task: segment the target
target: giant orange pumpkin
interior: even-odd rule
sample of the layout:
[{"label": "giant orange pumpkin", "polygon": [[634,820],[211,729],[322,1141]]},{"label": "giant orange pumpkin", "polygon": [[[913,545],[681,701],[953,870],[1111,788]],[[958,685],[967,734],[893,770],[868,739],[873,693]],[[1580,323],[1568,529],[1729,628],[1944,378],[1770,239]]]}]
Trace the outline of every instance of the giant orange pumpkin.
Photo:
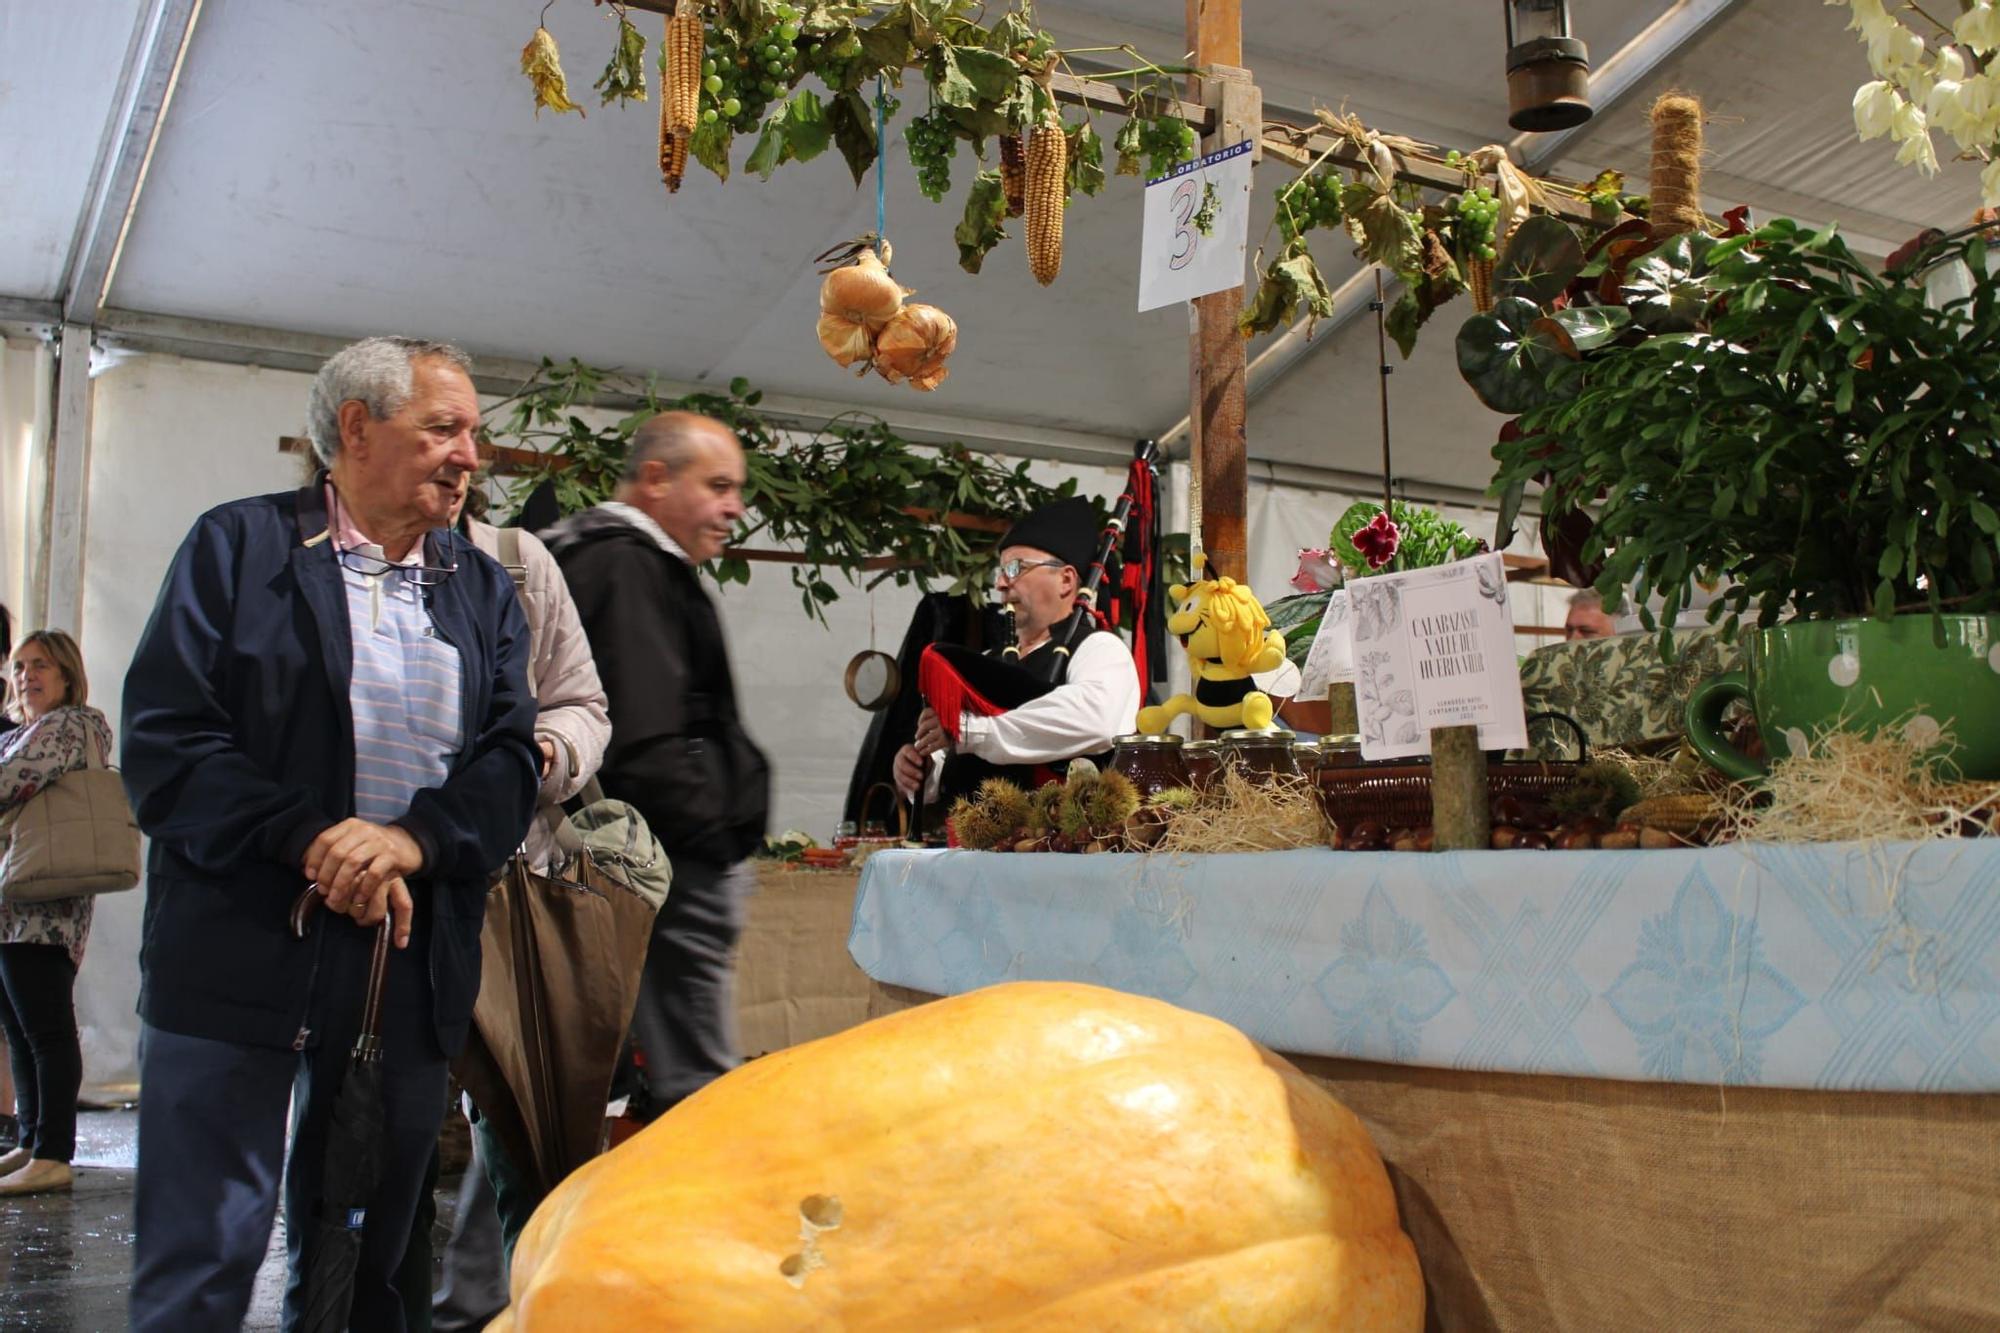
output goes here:
[{"label": "giant orange pumpkin", "polygon": [[492,1327],[512,1333],[632,1330],[816,1330],[1419,1329],[1424,1305],[1418,1266],[1382,1164],[1359,1120],[1289,1064],[1222,1023],[1155,1001],[1079,984],[1013,983],[926,1005],[758,1060],[709,1085],[620,1148],[579,1170],[548,1198],[525,1231],[514,1259],[512,1310]]}]

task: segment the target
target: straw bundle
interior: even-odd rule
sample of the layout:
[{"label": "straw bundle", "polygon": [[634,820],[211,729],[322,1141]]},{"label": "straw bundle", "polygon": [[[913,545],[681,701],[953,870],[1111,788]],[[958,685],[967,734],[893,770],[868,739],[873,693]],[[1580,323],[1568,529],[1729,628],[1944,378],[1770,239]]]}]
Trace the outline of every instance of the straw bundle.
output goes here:
[{"label": "straw bundle", "polygon": [[1235,767],[1226,768],[1203,802],[1171,812],[1166,832],[1153,849],[1160,852],[1213,853],[1283,850],[1327,846],[1324,824],[1309,783],[1305,779],[1280,777],[1263,786],[1249,781]]}]

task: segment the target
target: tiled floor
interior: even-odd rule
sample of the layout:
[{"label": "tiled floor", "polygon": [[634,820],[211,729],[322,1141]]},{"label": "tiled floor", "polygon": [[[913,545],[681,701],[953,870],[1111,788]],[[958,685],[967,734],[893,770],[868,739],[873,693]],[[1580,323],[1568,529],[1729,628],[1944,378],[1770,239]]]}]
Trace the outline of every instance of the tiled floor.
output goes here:
[{"label": "tiled floor", "polygon": [[[133,1238],[131,1210],[136,1158],[137,1115],[132,1111],[97,1111],[80,1115],[76,1183],[70,1193],[0,1201],[0,1330],[31,1330],[35,1333],[116,1333],[126,1327],[125,1307]],[[259,1275],[245,1330],[277,1330],[284,1279],[284,1239],[282,1222],[273,1229],[271,1246]],[[439,1190],[435,1253],[441,1253],[455,1205],[457,1180],[453,1177]]]}]

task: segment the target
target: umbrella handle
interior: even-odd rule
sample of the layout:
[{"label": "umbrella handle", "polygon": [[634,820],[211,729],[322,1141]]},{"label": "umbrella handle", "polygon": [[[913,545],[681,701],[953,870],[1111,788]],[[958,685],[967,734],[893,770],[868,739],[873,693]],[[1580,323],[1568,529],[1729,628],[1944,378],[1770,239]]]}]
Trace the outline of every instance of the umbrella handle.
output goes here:
[{"label": "umbrella handle", "polygon": [[[391,918],[385,916],[375,931],[365,1006],[357,1047],[372,1050],[379,1040],[382,1000],[386,977],[386,966],[389,950]],[[302,938],[313,914],[324,905],[324,892],[315,881],[296,899],[290,911],[290,924],[295,937]]]},{"label": "umbrella handle", "polygon": [[312,915],[324,905],[324,895],[319,884],[315,882],[308,885],[291,907],[289,917],[292,932],[296,938],[303,938]]}]

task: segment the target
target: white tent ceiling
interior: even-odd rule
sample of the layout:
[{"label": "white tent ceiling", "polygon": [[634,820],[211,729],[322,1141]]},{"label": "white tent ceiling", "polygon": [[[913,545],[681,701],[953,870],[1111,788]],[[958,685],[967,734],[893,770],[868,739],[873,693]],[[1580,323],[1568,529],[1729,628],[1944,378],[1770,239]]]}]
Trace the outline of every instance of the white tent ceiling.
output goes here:
[{"label": "white tent ceiling", "polygon": [[[961,196],[934,205],[918,195],[900,147],[889,158],[889,217],[898,277],[956,315],[962,335],[949,384],[930,397],[844,376],[816,348],[814,253],[873,226],[873,190],[856,191],[838,155],[723,185],[697,168],[675,198],[658,187],[650,109],[535,118],[516,63],[540,0],[205,0],[105,299],[112,328],[141,314],[332,337],[392,329],[452,337],[480,353],[520,359],[573,355],[690,384],[744,375],[778,394],[1114,442],[1164,430],[1186,413],[1186,316],[1176,308],[1135,316],[1138,186],[1127,177],[1070,210],[1064,274],[1046,291],[1029,279],[1018,241],[996,251],[979,278],[960,272],[951,235]],[[1883,251],[1924,227],[1967,218],[1976,198],[1975,169],[1954,163],[1933,183],[1891,165],[1892,147],[1855,142],[1847,103],[1867,68],[1841,9],[1795,0],[1573,0],[1576,24],[1619,102],[1562,145],[1553,168],[1575,177],[1618,166],[1642,189],[1647,165],[1646,104],[1669,86],[1699,92],[1710,112],[1706,183],[1710,211],[1748,202],[1759,215],[1842,220],[1863,248]],[[0,1],[0,233],[0,296],[19,317],[70,297],[90,203],[123,127],[117,100],[128,47],[174,0]],[[1273,115],[1346,105],[1376,126],[1468,149],[1506,138],[1500,13],[1488,0],[1249,0],[1244,53]],[[1249,449],[1255,458],[1355,471],[1377,466],[1374,331],[1364,319],[1329,332],[1252,406]],[[1399,475],[1478,487],[1494,423],[1455,376],[1449,346],[1460,310],[1447,309],[1393,381]],[[1155,60],[1181,58],[1183,5],[1151,0],[1078,0],[1037,5],[1039,19],[1071,47],[1129,41]],[[610,44],[608,12],[583,0],[555,0],[548,14],[576,91],[586,91]],[[1354,272],[1343,246],[1330,237],[1316,246],[1331,282]],[[1265,169],[1252,230],[1263,231],[1276,170]],[[1657,51],[1712,16],[1701,32],[1652,69]]]}]

